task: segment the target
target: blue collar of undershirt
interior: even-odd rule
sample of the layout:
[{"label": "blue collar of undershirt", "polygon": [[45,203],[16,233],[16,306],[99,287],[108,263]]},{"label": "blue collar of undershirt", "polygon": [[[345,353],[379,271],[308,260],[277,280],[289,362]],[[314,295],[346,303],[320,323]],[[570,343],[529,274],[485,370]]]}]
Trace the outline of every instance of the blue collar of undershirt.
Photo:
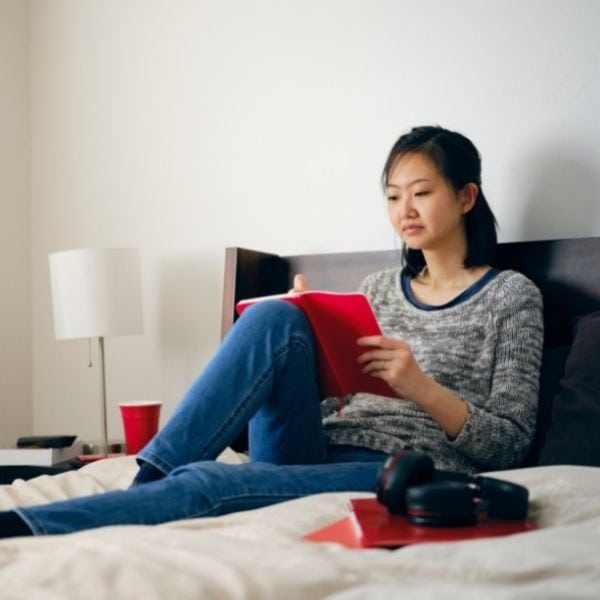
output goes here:
[{"label": "blue collar of undershirt", "polygon": [[402,290],[405,296],[410,303],[421,310],[432,311],[444,309],[452,307],[462,303],[469,299],[479,291],[500,273],[500,269],[492,268],[485,274],[457,296],[447,303],[440,305],[430,305],[419,301],[414,295],[410,283],[411,277],[405,270],[401,274],[401,284]]}]

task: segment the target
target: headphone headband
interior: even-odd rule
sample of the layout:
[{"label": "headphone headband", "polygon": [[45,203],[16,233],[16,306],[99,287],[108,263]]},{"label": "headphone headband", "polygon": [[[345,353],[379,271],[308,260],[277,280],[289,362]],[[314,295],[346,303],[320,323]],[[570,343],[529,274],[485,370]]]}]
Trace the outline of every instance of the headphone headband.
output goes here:
[{"label": "headphone headband", "polygon": [[495,478],[450,471],[436,470],[432,460],[428,455],[413,450],[402,450],[388,458],[380,471],[377,488],[377,499],[393,514],[405,514],[411,522],[421,525],[442,526],[471,525],[484,518],[511,520],[523,520],[527,514],[529,492],[524,486]]}]

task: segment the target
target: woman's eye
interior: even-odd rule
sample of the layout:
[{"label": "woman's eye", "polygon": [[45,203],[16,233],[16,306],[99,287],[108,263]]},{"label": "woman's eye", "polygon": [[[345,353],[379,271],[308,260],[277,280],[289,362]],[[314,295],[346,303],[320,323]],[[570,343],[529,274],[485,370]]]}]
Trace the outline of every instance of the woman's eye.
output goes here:
[{"label": "woman's eye", "polygon": [[419,191],[415,193],[416,198],[417,197],[420,197],[425,196],[429,194],[429,191],[427,190],[423,190],[425,191]]},{"label": "woman's eye", "polygon": [[396,196],[388,196],[387,199],[388,202],[394,202],[399,198]]}]

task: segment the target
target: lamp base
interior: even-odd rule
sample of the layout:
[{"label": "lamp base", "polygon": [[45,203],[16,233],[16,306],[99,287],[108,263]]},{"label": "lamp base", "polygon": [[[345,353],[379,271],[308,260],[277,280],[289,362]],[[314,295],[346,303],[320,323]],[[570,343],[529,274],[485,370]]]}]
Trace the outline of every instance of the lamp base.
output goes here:
[{"label": "lamp base", "polygon": [[84,455],[103,455],[126,454],[126,446],[124,442],[120,441],[116,442],[108,442],[108,446],[101,442],[88,442],[84,443],[83,452]]}]

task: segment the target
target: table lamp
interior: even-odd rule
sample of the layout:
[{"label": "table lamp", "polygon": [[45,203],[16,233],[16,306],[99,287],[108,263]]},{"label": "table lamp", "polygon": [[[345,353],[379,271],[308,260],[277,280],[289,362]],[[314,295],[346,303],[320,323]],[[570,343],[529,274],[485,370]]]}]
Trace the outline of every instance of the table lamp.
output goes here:
[{"label": "table lamp", "polygon": [[99,350],[102,442],[98,453],[107,454],[109,450],[107,416],[105,360],[104,351],[104,337],[111,336],[141,334],[143,330],[139,249],[129,248],[112,248],[108,249],[77,249],[51,253],[49,257],[55,336],[57,340],[88,338],[98,338]]}]

